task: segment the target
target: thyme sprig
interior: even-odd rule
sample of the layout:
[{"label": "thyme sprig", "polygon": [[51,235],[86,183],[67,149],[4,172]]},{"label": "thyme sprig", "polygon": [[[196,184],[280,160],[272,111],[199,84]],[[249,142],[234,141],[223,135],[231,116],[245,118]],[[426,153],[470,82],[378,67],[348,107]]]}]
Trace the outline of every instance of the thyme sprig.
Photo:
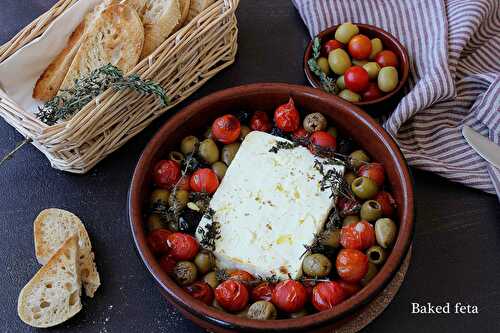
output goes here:
[{"label": "thyme sprig", "polygon": [[214,252],[216,246],[215,243],[217,240],[221,238],[220,229],[220,223],[214,220],[215,211],[213,209],[209,208],[205,214],[205,218],[212,220],[212,222],[207,224],[203,227],[200,227],[198,230],[201,235],[201,239],[200,244],[203,248]]},{"label": "thyme sprig", "polygon": [[313,45],[312,49],[313,53],[313,57],[308,60],[308,65],[310,69],[319,79],[321,83],[323,90],[329,93],[336,94],[338,93],[338,88],[334,80],[326,75],[320,68],[317,61],[320,56],[321,44],[321,40],[319,37],[315,37],[313,41]]},{"label": "thyme sprig", "polygon": [[299,146],[299,143],[295,142],[283,141],[277,141],[276,144],[268,151],[276,154],[279,150],[286,149],[293,149]]}]

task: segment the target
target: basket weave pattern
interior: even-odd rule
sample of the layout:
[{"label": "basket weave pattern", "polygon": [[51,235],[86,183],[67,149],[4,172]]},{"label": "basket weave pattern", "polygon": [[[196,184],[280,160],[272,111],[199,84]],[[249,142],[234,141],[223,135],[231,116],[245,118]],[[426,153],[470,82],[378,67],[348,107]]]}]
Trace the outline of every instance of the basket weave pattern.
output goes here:
[{"label": "basket weave pattern", "polygon": [[[74,173],[85,173],[105,157],[120,147],[150,124],[156,118],[185,99],[221,70],[233,63],[237,50],[237,23],[235,13],[239,0],[219,0],[169,38],[154,52],[138,64],[131,72],[137,73],[144,79],[154,80],[164,87],[172,102],[166,107],[161,107],[155,96],[143,96],[133,91],[116,91],[109,89],[86,106],[69,120],[50,126],[43,123],[32,114],[23,110],[0,89],[0,115],[11,125],[24,136],[33,140],[33,144],[50,160],[52,167]],[[0,47],[0,63],[25,45],[41,35],[55,18],[78,0],[61,0],[49,10],[22,30],[11,40]]]}]

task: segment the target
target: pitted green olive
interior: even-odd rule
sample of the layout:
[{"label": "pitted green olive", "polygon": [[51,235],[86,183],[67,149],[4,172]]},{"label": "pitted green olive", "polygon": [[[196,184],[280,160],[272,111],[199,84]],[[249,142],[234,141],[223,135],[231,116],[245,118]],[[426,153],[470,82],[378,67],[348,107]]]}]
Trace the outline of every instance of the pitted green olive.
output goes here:
[{"label": "pitted green olive", "polygon": [[277,311],[274,305],[267,301],[257,301],[250,306],[247,312],[247,316],[249,319],[260,320],[272,320],[276,319],[277,315]]},{"label": "pitted green olive", "polygon": [[169,154],[169,159],[175,161],[180,164],[182,164],[182,162],[185,158],[183,154],[181,152],[175,151],[171,151]]},{"label": "pitted green olive", "polygon": [[371,179],[367,177],[358,177],[352,182],[351,187],[352,190],[355,195],[359,198],[365,200],[373,198],[377,193],[378,191],[378,187],[376,183]]},{"label": "pitted green olive", "polygon": [[232,143],[224,146],[222,149],[222,160],[225,164],[229,166],[239,150],[240,144],[240,143],[235,142],[237,143]]},{"label": "pitted green olive", "polygon": [[212,170],[214,171],[220,181],[223,178],[227,170],[227,166],[222,162],[220,161],[218,161],[211,165]]},{"label": "pitted green olive", "polygon": [[152,192],[150,200],[151,205],[158,204],[168,205],[170,194],[170,192],[164,189],[156,189]]},{"label": "pitted green olive", "polygon": [[375,226],[375,234],[377,242],[381,247],[386,249],[390,247],[394,242],[396,238],[397,232],[397,227],[393,220],[386,218],[381,218],[376,221]]},{"label": "pitted green olive", "polygon": [[360,215],[362,220],[365,220],[369,222],[374,222],[381,217],[382,217],[382,208],[380,204],[376,201],[374,200],[368,200],[363,203],[361,207]]},{"label": "pitted green olive", "polygon": [[213,254],[211,252],[203,250],[199,252],[196,256],[194,260],[194,262],[200,274],[205,274],[209,272],[214,268],[215,264],[215,258]]},{"label": "pitted green olive", "polygon": [[324,255],[319,253],[315,253],[307,256],[303,259],[302,268],[305,275],[312,277],[324,277],[328,275],[331,271],[332,265],[331,261]]},{"label": "pitted green olive", "polygon": [[210,164],[212,164],[219,160],[219,149],[216,144],[212,139],[207,139],[203,141],[202,141],[199,146],[198,155],[206,162]]},{"label": "pitted green olive", "polygon": [[371,262],[369,262],[368,265],[368,270],[367,272],[360,282],[362,286],[366,286],[376,275],[378,273],[378,269],[376,265]]},{"label": "pitted green olive", "polygon": [[193,136],[186,136],[181,142],[181,152],[186,155],[187,155],[195,151],[197,146],[199,145],[199,140],[197,137]]},{"label": "pitted green olive", "polygon": [[219,284],[219,281],[218,281],[216,272],[209,272],[203,277],[203,281],[210,285],[214,290]]}]

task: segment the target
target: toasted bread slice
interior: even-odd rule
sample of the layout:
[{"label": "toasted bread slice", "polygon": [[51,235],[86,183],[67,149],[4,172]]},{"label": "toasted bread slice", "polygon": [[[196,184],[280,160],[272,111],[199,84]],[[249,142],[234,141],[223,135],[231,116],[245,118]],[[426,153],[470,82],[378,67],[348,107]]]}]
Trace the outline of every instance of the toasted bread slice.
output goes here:
[{"label": "toasted bread slice", "polygon": [[179,2],[181,13],[181,17],[179,21],[179,22],[174,30],[176,31],[182,27],[183,25],[187,23],[187,20],[189,13],[191,2],[191,0],[179,0]]},{"label": "toasted bread slice", "polygon": [[132,7],[120,4],[112,4],[104,9],[97,19],[95,20],[93,29],[87,33],[72,63],[61,86],[61,89],[67,89],[72,88],[76,80],[105,65],[111,64],[119,68],[125,73],[129,72],[137,63],[143,46],[144,38],[144,30],[138,14]]},{"label": "toasted bread slice", "polygon": [[100,285],[100,278],[94,260],[94,255],[88,234],[81,220],[75,215],[67,211],[59,209],[52,208],[42,211],[34,221],[34,230],[35,252],[38,262],[43,265],[47,263],[52,256],[65,241],[69,237],[74,234],[78,235],[80,252],[78,260],[78,265],[80,274],[85,290],[87,296],[92,297]]},{"label": "toasted bread slice", "polygon": [[190,6],[189,12],[187,20],[190,21],[215,2],[215,0],[192,0]]},{"label": "toasted bread slice", "polygon": [[82,306],[80,298],[81,292],[81,285],[77,267],[78,253],[78,236],[74,235],[65,241],[61,247],[54,254],[44,267],[40,269],[21,291],[18,300],[18,314],[22,321],[34,327],[51,327],[60,324],[73,316],[81,310]]}]

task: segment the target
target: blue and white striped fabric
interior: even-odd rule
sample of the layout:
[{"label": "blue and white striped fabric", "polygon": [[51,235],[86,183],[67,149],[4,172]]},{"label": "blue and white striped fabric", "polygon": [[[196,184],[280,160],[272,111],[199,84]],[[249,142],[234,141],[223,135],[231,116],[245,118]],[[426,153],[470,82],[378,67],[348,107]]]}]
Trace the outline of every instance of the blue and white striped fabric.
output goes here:
[{"label": "blue and white striped fabric", "polygon": [[453,181],[500,196],[500,171],[481,158],[466,142],[461,135],[461,129],[465,123],[497,144],[500,144],[500,0],[374,0],[366,1],[344,0],[293,0],[312,37],[329,26],[349,21],[372,24],[392,33],[407,47],[411,59],[408,92],[384,124],[387,131],[396,139],[411,166],[437,173]]}]

